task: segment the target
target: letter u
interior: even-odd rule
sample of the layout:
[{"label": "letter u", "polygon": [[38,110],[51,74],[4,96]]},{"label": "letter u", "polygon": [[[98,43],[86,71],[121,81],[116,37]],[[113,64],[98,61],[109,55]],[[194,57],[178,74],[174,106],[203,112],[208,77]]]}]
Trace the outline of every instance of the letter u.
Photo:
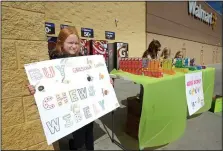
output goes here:
[{"label": "letter u", "polygon": [[42,68],[44,75],[48,78],[53,78],[55,76],[55,72],[52,66],[51,66],[47,68],[46,67]]}]

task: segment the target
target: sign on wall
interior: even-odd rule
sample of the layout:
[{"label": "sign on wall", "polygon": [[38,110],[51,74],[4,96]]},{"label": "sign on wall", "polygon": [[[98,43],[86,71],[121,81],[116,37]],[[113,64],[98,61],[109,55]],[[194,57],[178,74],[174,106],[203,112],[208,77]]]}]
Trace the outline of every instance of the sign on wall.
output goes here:
[{"label": "sign on wall", "polygon": [[203,87],[202,76],[202,72],[198,72],[194,73],[191,73],[185,74],[185,79],[186,93],[187,103],[189,114],[190,115],[194,114],[196,112],[201,108],[204,106],[204,100]]},{"label": "sign on wall", "polygon": [[94,38],[94,33],[93,29],[89,28],[81,28],[81,36],[83,37]]},{"label": "sign on wall", "polygon": [[110,78],[107,70],[103,56],[99,55],[93,55],[91,56],[75,57],[45,61],[34,63],[24,65],[30,84],[35,86],[36,92],[34,96],[38,109],[46,138],[49,145],[63,137],[79,129],[87,124],[119,107],[118,101],[112,85],[110,82]]},{"label": "sign on wall", "polygon": [[45,22],[45,30],[46,34],[55,34],[55,24],[53,23]]},{"label": "sign on wall", "polygon": [[111,40],[115,40],[115,32],[105,31],[105,39]]}]

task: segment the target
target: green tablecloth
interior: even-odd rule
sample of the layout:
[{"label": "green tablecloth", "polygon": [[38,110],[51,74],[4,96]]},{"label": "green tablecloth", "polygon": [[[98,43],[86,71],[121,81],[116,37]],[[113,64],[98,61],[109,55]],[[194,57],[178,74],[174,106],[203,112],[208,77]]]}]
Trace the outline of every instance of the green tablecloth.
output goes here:
[{"label": "green tablecloth", "polygon": [[[188,112],[187,108],[185,86],[185,74],[178,72],[174,75],[166,75],[162,78],[155,78],[131,74],[126,72],[113,70],[112,74],[123,76],[128,78],[135,82],[135,83],[142,84],[144,88],[143,104],[141,117],[140,121],[139,132],[139,146],[141,150],[147,147],[153,147],[163,145],[172,142],[176,140],[183,135],[186,127],[187,113]],[[203,79],[203,87],[205,103],[205,106],[200,109],[196,114],[208,111],[211,107],[212,98],[214,87],[215,68],[208,68],[204,70],[194,71],[190,72],[197,72],[202,71]]]}]

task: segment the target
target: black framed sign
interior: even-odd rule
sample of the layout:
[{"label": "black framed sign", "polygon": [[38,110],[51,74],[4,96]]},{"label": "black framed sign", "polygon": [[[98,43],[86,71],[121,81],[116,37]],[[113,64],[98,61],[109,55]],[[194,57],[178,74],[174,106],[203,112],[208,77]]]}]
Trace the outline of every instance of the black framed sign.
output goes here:
[{"label": "black framed sign", "polygon": [[45,22],[45,30],[46,34],[55,34],[55,24],[53,23]]},{"label": "black framed sign", "polygon": [[60,30],[61,29],[68,27],[68,25],[61,24],[60,26]]},{"label": "black framed sign", "polygon": [[94,37],[94,33],[93,29],[89,28],[81,28],[81,37],[95,38]]},{"label": "black framed sign", "polygon": [[115,32],[107,31],[105,31],[105,39],[111,40],[115,40]]}]

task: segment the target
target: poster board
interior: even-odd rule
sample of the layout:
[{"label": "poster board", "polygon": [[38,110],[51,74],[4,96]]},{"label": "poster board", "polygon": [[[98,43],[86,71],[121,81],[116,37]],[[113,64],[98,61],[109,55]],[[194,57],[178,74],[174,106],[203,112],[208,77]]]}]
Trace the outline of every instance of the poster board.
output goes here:
[{"label": "poster board", "polygon": [[110,81],[110,79],[104,59],[102,55],[95,55],[91,56],[74,57],[44,61],[28,64],[25,65],[26,74],[31,85],[35,86],[36,91],[34,95],[36,103],[48,145],[73,132],[117,108],[120,106],[113,87]]},{"label": "poster board", "polygon": [[204,100],[203,87],[202,76],[202,72],[197,72],[195,73],[191,73],[185,74],[185,78],[186,94],[187,103],[189,114],[189,115],[193,115],[195,113],[201,108],[204,106]]}]

